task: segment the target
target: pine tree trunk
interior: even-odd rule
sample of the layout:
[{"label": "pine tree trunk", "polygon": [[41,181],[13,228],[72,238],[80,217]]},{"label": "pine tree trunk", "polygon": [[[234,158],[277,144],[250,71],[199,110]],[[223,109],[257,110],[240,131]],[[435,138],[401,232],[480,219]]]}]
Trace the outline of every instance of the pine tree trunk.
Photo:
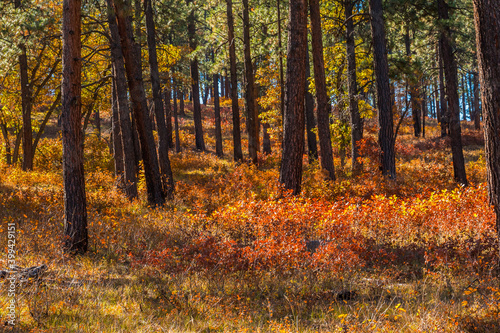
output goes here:
[{"label": "pine tree trunk", "polygon": [[[331,107],[329,101],[326,90],[325,68],[324,66],[321,21],[320,15],[319,0],[309,0],[311,28],[311,32],[313,59],[314,74],[316,91],[317,107],[318,134],[319,138],[321,163],[322,168],[327,171],[328,176],[331,180],[335,180],[335,170],[333,160],[333,155],[331,141],[329,116]],[[287,82],[289,70],[287,65]]]},{"label": "pine tree trunk", "polygon": [[130,15],[130,0],[115,0],[114,2],[122,48],[124,58],[128,85],[133,108],[134,118],[139,138],[141,154],[144,166],[144,174],[145,178],[149,204],[155,206],[163,205],[165,200],[163,193],[162,182],[152,129],[152,124],[148,112],[144,87],[142,71],[140,60],[140,52],[139,45],[135,43],[132,31],[132,19]]},{"label": "pine tree trunk", "polygon": [[309,79],[311,75],[310,71],[310,67],[309,50],[306,50],[306,78],[305,85],[306,83],[305,104],[306,130],[308,146],[308,151],[309,163],[318,160],[318,155],[316,134],[314,129],[316,128],[316,123],[314,113],[314,99],[308,87],[309,83]]},{"label": "pine tree trunk", "polygon": [[381,160],[382,174],[388,176],[393,180],[396,176],[395,157],[394,146],[393,117],[392,113],[389,81],[385,31],[382,4],[381,0],[370,0],[369,2],[371,21],[371,28],[373,40],[374,56],[374,68],[377,92],[377,102],[379,125],[379,143],[381,150]]},{"label": "pine tree trunk", "polygon": [[120,128],[119,116],[116,86],[115,78],[113,78],[112,81],[112,135],[113,152],[115,172],[115,177],[117,184],[118,188],[124,188],[124,165],[122,140],[122,134]]},{"label": "pine tree trunk", "polygon": [[172,108],[171,95],[172,93],[169,82],[169,78],[165,84],[164,99],[163,97],[164,102],[165,118],[167,138],[168,147],[170,148],[174,148],[173,137],[172,112]]},{"label": "pine tree trunk", "polygon": [[[449,27],[445,27],[440,36],[441,49],[444,66],[444,71],[446,83],[446,93],[448,97],[449,117],[449,130],[451,142],[454,176],[455,181],[465,186],[468,184],[466,175],[465,162],[463,154],[461,138],[460,113],[458,89],[457,69],[452,47],[452,37]],[[438,0],[438,11],[440,19],[445,20],[449,20],[448,7],[444,0]]]},{"label": "pine tree trunk", "polygon": [[493,205],[496,216],[496,226],[497,236],[500,240],[500,138],[499,134],[500,126],[500,96],[499,92],[500,82],[500,49],[498,45],[500,38],[500,3],[496,0],[473,0],[474,8],[474,19],[475,23],[479,78],[481,85],[481,93],[483,113],[488,189],[490,205]]},{"label": "pine tree trunk", "polygon": [[175,138],[175,148],[177,153],[181,153],[179,126],[178,121],[178,117],[177,100],[179,95],[179,91],[176,86],[174,89],[174,102],[173,106],[174,116]]},{"label": "pine tree trunk", "polygon": [[[236,40],[234,37],[234,22],[232,10],[232,0],[226,0],[227,10],[228,32],[229,49],[230,71],[230,79],[231,87],[226,86],[226,93],[230,92],[232,101],[233,140],[234,158],[235,161],[241,161],[243,158],[241,143],[240,119],[239,112],[237,89],[237,79],[236,56],[236,51],[235,44]],[[226,79],[226,84],[229,82]]]},{"label": "pine tree trunk", "polygon": [[362,166],[359,160],[360,155],[359,152],[358,144],[362,138],[362,124],[358,106],[357,93],[356,55],[355,51],[354,26],[352,15],[354,3],[352,0],[345,0],[345,7],[346,29],[346,47],[347,69],[348,92],[350,117],[351,133],[352,170],[353,174],[361,173]]},{"label": "pine tree trunk", "polygon": [[292,190],[293,194],[299,194],[301,190],[302,172],[302,161],[304,150],[304,136],[305,124],[304,109],[305,87],[305,71],[307,43],[307,0],[290,0],[289,11],[289,26],[287,56],[286,91],[284,121],[284,132],[282,158],[279,181],[283,184],[285,189]]},{"label": "pine tree trunk", "polygon": [[221,125],[220,105],[219,100],[219,75],[214,73],[213,78],[214,111],[215,121],[215,125],[216,147],[216,155],[221,158],[223,155],[222,132]]},{"label": "pine tree trunk", "polygon": [[64,251],[71,253],[83,253],[87,251],[88,243],[87,218],[84,171],[83,162],[83,136],[81,124],[81,0],[63,0],[63,10],[62,39],[63,43],[62,64],[62,132],[63,154],[64,208]]},{"label": "pine tree trunk", "polygon": [[26,48],[25,44],[20,44],[21,53],[19,56],[21,92],[22,102],[23,139],[23,158],[22,169],[25,171],[33,169],[33,151],[32,147],[33,139],[31,120],[32,106],[32,94],[28,76],[28,68]]},{"label": "pine tree trunk", "polygon": [[439,90],[440,98],[441,122],[440,120],[441,128],[441,137],[446,137],[448,134],[448,124],[449,120],[448,107],[446,96],[444,81],[444,66],[442,57],[441,46],[440,42],[438,47],[439,53]]},{"label": "pine tree trunk", "polygon": [[480,130],[480,119],[481,113],[479,101],[480,97],[479,90],[479,76],[476,72],[473,75],[473,86],[474,84],[473,96],[474,102],[473,100],[474,108],[474,126],[476,130]]},{"label": "pine tree trunk", "polygon": [[[205,151],[205,142],[204,142],[200,100],[200,89],[199,68],[198,58],[195,56],[190,62],[191,84],[191,88],[193,107],[193,116],[195,131],[195,138],[196,150]],[[196,40],[196,21],[194,9],[190,13],[188,19],[188,24],[187,28],[188,30],[189,46],[192,52],[197,48],[198,44]],[[186,0],[187,5],[193,1],[191,0]]]},{"label": "pine tree trunk", "polygon": [[179,114],[181,117],[185,117],[186,116],[185,111],[185,104],[184,102],[185,94],[183,90],[182,90],[180,91],[179,92]]},{"label": "pine tree trunk", "polygon": [[[156,36],[151,0],[144,0],[146,23],[147,37],[151,82],[153,95],[154,111],[159,139],[158,152],[158,157],[164,196],[172,200],[174,193],[174,182],[168,152],[169,148],[173,147],[172,136],[172,129],[170,105],[170,92],[168,89],[165,94],[165,100],[166,110],[164,110],[162,100],[162,93],[160,84],[158,64],[156,49]],[[168,122],[165,125],[165,116]]]},{"label": "pine tree trunk", "polygon": [[243,0],[243,32],[245,68],[246,87],[245,92],[245,96],[247,116],[248,146],[249,150],[249,157],[253,164],[257,164],[257,154],[260,150],[259,129],[260,129],[258,115],[258,110],[255,98],[255,89],[253,67],[251,55],[250,36],[250,28],[248,0]]}]

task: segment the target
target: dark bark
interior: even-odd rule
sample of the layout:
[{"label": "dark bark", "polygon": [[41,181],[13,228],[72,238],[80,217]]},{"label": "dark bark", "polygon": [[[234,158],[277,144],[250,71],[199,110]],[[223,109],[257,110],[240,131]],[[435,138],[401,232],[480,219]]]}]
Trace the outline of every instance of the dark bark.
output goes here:
[{"label": "dark bark", "polygon": [[307,43],[307,0],[290,0],[289,13],[287,60],[286,87],[284,123],[284,132],[282,158],[279,181],[283,184],[286,190],[292,190],[294,195],[299,194],[301,190],[302,172],[302,161],[304,150],[304,130],[305,124],[304,109],[305,87],[305,70]]},{"label": "dark bark", "polygon": [[278,35],[278,50],[279,60],[280,94],[280,110],[283,118],[285,107],[285,90],[284,77],[283,54],[282,44],[281,15],[281,0],[277,0],[277,13]]},{"label": "dark bark", "polygon": [[425,131],[427,112],[428,114],[427,105],[427,93],[425,83],[422,83],[421,87],[422,91],[421,103],[422,119],[422,137],[425,138]]},{"label": "dark bark", "polygon": [[496,0],[473,0],[474,8],[474,19],[475,23],[479,78],[481,85],[481,93],[483,113],[487,174],[489,201],[493,207],[496,215],[496,225],[497,237],[500,238],[500,168],[498,167],[500,164],[500,94],[500,50],[499,46],[500,36],[500,3]]},{"label": "dark bark", "polygon": [[393,120],[388,73],[388,66],[386,45],[385,30],[382,5],[381,0],[369,0],[371,23],[371,28],[373,41],[374,59],[374,67],[377,95],[377,102],[379,126],[379,143],[381,150],[381,160],[382,174],[394,180],[396,176],[394,142]]},{"label": "dark bark", "polygon": [[138,197],[137,184],[137,177],[136,179],[139,152],[140,148],[136,147],[137,142],[134,138],[135,131],[130,118],[130,112],[127,93],[126,78],[125,68],[119,33],[114,10],[113,5],[111,0],[107,0],[108,10],[108,20],[111,38],[111,51],[113,79],[116,90],[116,98],[120,131],[121,135],[123,154],[123,178],[124,192],[128,199],[131,200]]},{"label": "dark bark", "polygon": [[127,79],[131,99],[133,108],[134,118],[139,138],[142,158],[144,166],[144,173],[148,197],[148,201],[150,205],[163,205],[165,200],[163,195],[162,180],[160,173],[158,159],[152,129],[152,124],[148,112],[143,80],[142,70],[140,60],[140,51],[139,46],[135,43],[132,31],[132,19],[130,15],[130,0],[114,0],[115,8],[121,40],[122,51],[124,56]]},{"label": "dark bark", "polygon": [[234,32],[234,22],[232,10],[232,0],[226,0],[227,9],[228,31],[229,50],[230,70],[231,87],[229,89],[226,85],[226,91],[230,90],[232,103],[233,138],[234,156],[234,161],[241,161],[243,158],[241,143],[240,119],[239,112],[237,89],[237,79],[236,58],[236,54]]},{"label": "dark bark", "polygon": [[180,90],[179,93],[179,114],[181,117],[185,117],[186,116],[185,111],[185,105],[184,101],[185,95],[183,90]]},{"label": "dark bark", "polygon": [[474,86],[473,90],[474,120],[474,126],[476,130],[480,130],[480,121],[481,111],[479,101],[480,97],[479,88],[479,76],[477,73],[473,73],[473,86]]},{"label": "dark bark", "polygon": [[[419,90],[418,86],[414,78],[417,75],[414,71],[407,79],[407,85],[410,91],[410,100],[412,115],[414,131],[414,136],[419,137],[421,133],[420,115],[421,111],[418,99],[419,94],[418,90]],[[406,25],[405,36],[404,36],[406,52],[407,59],[409,68],[412,66],[411,43],[409,29],[408,25]]]},{"label": "dark bark", "polygon": [[[319,0],[310,0],[309,4],[311,28],[311,33],[313,60],[314,74],[316,91],[317,109],[318,132],[320,148],[321,167],[327,171],[329,179],[335,180],[335,170],[333,160],[333,155],[331,141],[329,116],[331,108],[327,94],[326,87],[325,71],[323,55],[323,48],[321,24]],[[287,82],[288,80],[288,65],[287,63]]]},{"label": "dark bark", "polygon": [[174,148],[173,132],[172,115],[172,107],[171,96],[172,92],[169,85],[168,80],[166,86],[165,84],[164,99],[163,97],[164,103],[165,116],[167,143],[169,148]]},{"label": "dark bark", "polygon": [[62,66],[62,127],[63,161],[64,203],[64,251],[71,253],[83,253],[87,251],[88,243],[87,218],[83,156],[83,134],[81,126],[81,7],[81,0],[63,0],[63,10],[62,39],[63,43]]},{"label": "dark bark", "polygon": [[[358,106],[357,93],[356,55],[355,53],[354,24],[352,14],[354,3],[352,0],[346,0],[345,3],[346,31],[346,47],[347,69],[348,90],[349,102],[351,133],[351,144],[352,166],[352,170],[353,174],[357,174],[363,169],[358,157],[360,157],[358,144],[362,138],[362,124]],[[390,99],[394,102],[394,97]]]},{"label": "dark bark", "polygon": [[314,99],[308,87],[309,83],[309,79],[311,75],[310,71],[310,67],[309,50],[306,50],[306,78],[305,85],[306,83],[305,102],[306,131],[307,136],[308,150],[308,155],[310,163],[318,159],[318,155],[316,134],[314,129],[316,128],[316,122],[314,114]]},{"label": "dark bark", "polygon": [[[195,131],[195,140],[196,150],[205,151],[205,144],[204,142],[200,101],[200,91],[198,58],[195,56],[190,62],[191,84],[191,88],[193,107],[193,115]],[[192,52],[197,48],[198,44],[196,38],[196,20],[194,10],[192,10],[189,15],[188,20],[188,30],[189,46]],[[191,0],[186,0],[187,5],[193,1]]]},{"label": "dark bark", "polygon": [[112,136],[113,152],[115,172],[115,178],[117,182],[119,188],[123,188],[124,184],[124,161],[122,141],[123,141],[120,128],[119,115],[117,98],[116,85],[115,80],[113,77],[112,88]]},{"label": "dark bark", "polygon": [[2,129],[2,134],[4,138],[4,142],[6,155],[6,161],[7,165],[11,165],[12,163],[12,158],[11,149],[8,131],[7,127],[5,123],[0,123],[1,131]]},{"label": "dark bark", "polygon": [[245,96],[247,119],[248,144],[249,154],[249,159],[255,164],[257,164],[257,154],[260,150],[260,144],[259,133],[260,127],[258,115],[258,110],[255,97],[256,96],[254,79],[253,66],[251,55],[250,36],[250,25],[248,0],[243,0],[243,31],[245,74],[245,84],[246,82]]},{"label": "dark bark", "polygon": [[220,103],[219,102],[219,75],[214,73],[213,78],[214,112],[215,122],[215,126],[216,148],[216,155],[222,158],[223,154],[222,133],[221,124]]},{"label": "dark bark", "polygon": [[179,131],[178,117],[177,100],[179,93],[179,92],[176,86],[174,89],[174,101],[173,106],[174,118],[175,138],[175,148],[177,153],[181,152],[180,140]]},{"label": "dark bark", "polygon": [[441,123],[441,137],[446,137],[448,134],[448,124],[449,120],[448,107],[446,96],[444,81],[444,66],[442,56],[441,47],[441,43],[439,43],[439,49],[438,47],[439,53],[439,86],[441,118],[440,125]]},{"label": "dark bark", "polygon": [[[446,93],[448,98],[449,134],[451,141],[452,157],[453,161],[454,177],[455,181],[465,186],[468,184],[467,180],[461,139],[460,112],[458,90],[457,68],[452,46],[453,43],[450,28],[446,25],[440,35],[440,40],[446,85]],[[448,6],[444,0],[438,0],[438,10],[439,18],[445,21],[449,20]]]},{"label": "dark bark", "polygon": [[[168,152],[169,148],[173,147],[172,134],[172,129],[170,103],[170,90],[167,88],[165,95],[165,102],[166,110],[163,109],[162,96],[159,75],[158,63],[156,49],[156,39],[155,25],[153,17],[153,12],[151,0],[144,0],[144,6],[146,17],[146,23],[147,37],[151,82],[153,95],[154,111],[156,119],[156,126],[159,138],[158,151],[158,157],[164,196],[169,199],[173,199],[174,191],[174,182]],[[167,121],[165,125],[165,118]]]},{"label": "dark bark", "polygon": [[25,44],[20,44],[21,54],[19,55],[20,75],[22,105],[23,136],[23,158],[22,169],[25,171],[33,169],[33,152],[32,145],[33,141],[32,134],[31,116],[32,110],[32,95],[31,86],[29,83],[28,72],[28,68],[26,48]]}]

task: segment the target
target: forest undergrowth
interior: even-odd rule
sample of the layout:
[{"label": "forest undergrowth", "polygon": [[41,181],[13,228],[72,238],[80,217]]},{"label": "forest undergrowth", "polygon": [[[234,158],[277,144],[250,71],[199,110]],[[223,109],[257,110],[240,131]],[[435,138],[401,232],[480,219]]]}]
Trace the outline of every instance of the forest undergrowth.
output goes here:
[{"label": "forest undergrowth", "polygon": [[[347,165],[341,170],[339,158],[335,160],[338,178],[335,182],[326,181],[317,161],[310,164],[305,155],[302,195],[296,197],[283,193],[278,185],[280,154],[259,155],[259,166],[233,163],[232,158],[230,114],[223,109],[224,159],[215,157],[211,109],[204,113],[208,152],[193,151],[194,137],[191,118],[180,119],[183,153],[170,153],[176,186],[175,199],[161,208],[147,208],[143,178],[139,184],[141,199],[130,203],[116,188],[108,142],[90,131],[85,140],[90,252],[74,259],[61,251],[63,228],[62,150],[59,138],[43,138],[35,157],[35,171],[25,172],[0,162],[0,245],[7,250],[6,223],[16,222],[17,264],[23,267],[46,264],[48,269],[41,279],[21,283],[17,295],[19,324],[14,328],[0,326],[7,331],[69,332],[500,332],[500,294],[497,263],[498,257],[493,212],[488,204],[482,134],[463,122],[463,144],[470,187],[462,188],[453,183],[450,144],[439,137],[438,125],[430,119],[425,138],[414,138],[407,123],[401,127],[396,146],[397,180],[386,180],[379,173],[375,126],[368,122],[361,147],[364,172],[358,176],[352,176]],[[7,291],[3,287],[0,296],[0,317],[6,316]],[[8,263],[2,258],[0,269]]]}]

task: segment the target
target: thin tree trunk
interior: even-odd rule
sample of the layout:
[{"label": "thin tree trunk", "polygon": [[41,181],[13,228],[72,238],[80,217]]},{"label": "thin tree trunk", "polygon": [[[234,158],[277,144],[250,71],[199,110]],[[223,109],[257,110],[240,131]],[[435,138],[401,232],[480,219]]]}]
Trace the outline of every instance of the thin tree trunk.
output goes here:
[{"label": "thin tree trunk", "polygon": [[422,87],[422,99],[421,103],[422,119],[422,137],[425,138],[425,131],[427,112],[427,88],[424,81],[422,79],[421,89]]},{"label": "thin tree trunk", "polygon": [[119,116],[117,96],[115,78],[113,78],[112,87],[112,134],[113,152],[115,172],[115,178],[117,182],[118,188],[124,188],[124,163],[123,148],[122,143],[123,141],[120,128]]},{"label": "thin tree trunk", "polygon": [[314,115],[314,99],[308,87],[309,83],[309,79],[311,75],[310,70],[310,66],[309,51],[307,48],[306,53],[306,78],[305,83],[306,85],[305,102],[306,132],[307,136],[308,147],[308,151],[309,163],[318,160],[318,155],[316,133],[315,134],[316,123]]},{"label": "thin tree trunk", "polygon": [[186,116],[185,111],[185,105],[184,101],[185,95],[183,90],[180,90],[179,103],[179,114],[181,117],[185,117]]},{"label": "thin tree trunk", "polygon": [[[451,143],[452,155],[455,181],[465,186],[468,184],[466,175],[465,164],[462,147],[461,137],[460,114],[458,88],[457,69],[452,47],[453,42],[450,29],[449,27],[445,27],[440,36],[441,49],[444,66],[444,71],[446,83],[446,93],[448,97],[449,117],[449,128]],[[438,0],[438,8],[439,18],[445,21],[449,20],[448,6],[444,0]]]},{"label": "thin tree trunk", "polygon": [[381,150],[381,158],[382,174],[388,176],[392,179],[396,178],[395,158],[394,145],[393,118],[391,105],[390,90],[388,74],[388,67],[385,32],[382,4],[381,0],[370,0],[369,2],[371,21],[371,28],[373,40],[374,56],[374,68],[377,92],[377,102],[379,125],[379,143]]},{"label": "thin tree trunk", "polygon": [[481,113],[479,101],[480,97],[479,90],[479,75],[475,72],[473,75],[473,81],[474,89],[473,93],[474,97],[474,126],[476,130],[480,130],[480,119]]},{"label": "thin tree trunk", "polygon": [[128,84],[133,107],[134,116],[139,138],[144,169],[144,173],[148,196],[148,201],[150,205],[163,205],[165,200],[163,195],[162,180],[160,173],[157,154],[153,134],[151,121],[148,112],[144,87],[142,71],[140,60],[140,51],[139,46],[135,43],[132,31],[132,20],[131,16],[125,14],[130,12],[130,4],[129,0],[115,0],[115,7],[121,41],[122,50],[124,57]]},{"label": "thin tree trunk", "polygon": [[304,109],[305,87],[305,70],[307,43],[307,0],[290,0],[289,11],[289,26],[287,56],[286,90],[284,122],[284,132],[282,158],[279,181],[283,184],[286,190],[292,190],[294,195],[299,194],[301,190],[302,172],[302,161],[304,149],[304,130],[305,124]]},{"label": "thin tree trunk", "polygon": [[[203,134],[200,100],[200,89],[199,68],[198,58],[195,56],[190,62],[191,84],[191,88],[193,107],[193,115],[195,131],[195,138],[196,150],[205,151],[205,144]],[[188,19],[188,27],[187,25],[189,44],[189,46],[192,52],[197,48],[198,44],[196,40],[196,21],[194,9],[190,13]],[[186,0],[188,5],[194,0]]]},{"label": "thin tree trunk", "polygon": [[129,107],[125,68],[119,33],[114,9],[112,0],[107,0],[108,12],[108,21],[111,38],[111,50],[113,81],[116,89],[116,99],[118,111],[118,117],[122,142],[121,145],[123,150],[124,192],[128,199],[132,200],[138,197],[137,184],[137,180],[136,176],[138,167],[138,157],[140,154],[140,149],[137,145],[137,140],[134,139],[135,131],[130,118],[130,111]]},{"label": "thin tree trunk", "polygon": [[[346,0],[345,3],[346,31],[346,47],[347,69],[348,90],[350,118],[351,134],[352,170],[353,174],[357,174],[361,172],[362,166],[359,160],[360,157],[358,144],[362,138],[362,124],[358,106],[357,93],[356,55],[355,53],[354,24],[352,16],[354,2],[351,0]],[[391,100],[394,101],[394,94]]]},{"label": "thin tree trunk", "polygon": [[[320,147],[321,167],[328,172],[328,176],[331,180],[335,180],[335,170],[333,160],[333,155],[331,141],[329,116],[331,107],[329,101],[326,90],[325,68],[324,66],[321,22],[320,13],[319,0],[310,0],[309,4],[311,27],[311,32],[313,59],[314,74],[316,91],[317,107],[318,132]],[[287,82],[289,70],[287,64]]]},{"label": "thin tree trunk", "polygon": [[175,137],[175,148],[177,153],[181,152],[179,127],[178,120],[177,100],[179,93],[177,87],[174,87],[174,101],[173,105],[174,117]]},{"label": "thin tree trunk", "polygon": [[81,0],[63,0],[63,24],[62,39],[63,43],[62,66],[62,127],[63,161],[64,203],[64,251],[71,253],[83,253],[87,251],[88,243],[87,218],[84,171],[83,160],[83,134],[81,126]]},{"label": "thin tree trunk", "polygon": [[6,161],[7,165],[11,165],[12,163],[12,159],[10,142],[8,132],[7,127],[5,123],[0,123],[0,125],[4,139],[5,150],[6,154]]},{"label": "thin tree trunk", "polygon": [[245,96],[247,116],[248,145],[249,151],[249,157],[253,164],[257,164],[257,154],[260,150],[259,129],[260,129],[258,115],[258,111],[255,98],[256,95],[255,90],[253,67],[251,55],[250,38],[250,30],[249,9],[248,0],[243,0],[243,32],[245,68],[246,87],[245,92]]},{"label": "thin tree trunk", "polygon": [[285,93],[284,74],[283,57],[282,40],[281,17],[281,10],[280,6],[281,0],[277,0],[277,13],[278,35],[278,51],[279,59],[280,91],[280,110],[283,119],[285,107]]},{"label": "thin tree trunk", "polygon": [[441,48],[441,43],[439,43],[439,83],[441,114],[441,137],[446,137],[448,134],[448,124],[449,120],[448,107],[446,96],[444,81],[444,67]]},{"label": "thin tree trunk", "polygon": [[215,125],[216,147],[216,154],[219,158],[223,156],[222,134],[221,123],[220,107],[219,98],[219,75],[214,73],[213,78],[214,111],[215,121]]},{"label": "thin tree trunk", "polygon": [[234,161],[241,161],[243,158],[241,143],[240,119],[239,112],[237,89],[237,79],[236,58],[236,54],[234,32],[234,22],[232,10],[232,0],[226,0],[227,9],[228,31],[229,50],[230,70],[231,87],[226,86],[226,92],[230,90],[232,102],[233,139],[234,155]]},{"label": "thin tree trunk", "polygon": [[32,95],[31,86],[29,83],[28,72],[28,68],[26,48],[25,44],[20,44],[21,54],[19,55],[20,73],[21,92],[22,102],[23,137],[23,158],[22,169],[25,171],[33,169],[33,155],[32,142],[33,144],[31,119],[32,107]]}]

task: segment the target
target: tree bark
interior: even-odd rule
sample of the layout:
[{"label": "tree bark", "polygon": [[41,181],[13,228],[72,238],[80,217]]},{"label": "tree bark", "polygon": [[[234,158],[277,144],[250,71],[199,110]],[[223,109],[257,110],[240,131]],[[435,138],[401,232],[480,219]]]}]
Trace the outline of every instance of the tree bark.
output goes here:
[{"label": "tree bark", "polygon": [[115,172],[115,178],[117,182],[118,188],[123,188],[125,183],[124,180],[124,161],[122,141],[123,141],[120,128],[119,116],[118,107],[116,85],[115,78],[113,78],[112,83],[112,136],[113,152]]},{"label": "tree bark", "polygon": [[181,152],[180,140],[179,131],[178,117],[177,106],[177,100],[179,93],[177,87],[174,87],[174,100],[173,107],[174,117],[175,137],[175,148],[177,153]]},{"label": "tree bark", "polygon": [[483,113],[487,174],[489,200],[494,209],[496,216],[496,224],[497,236],[500,240],[500,168],[498,167],[500,164],[500,94],[500,50],[498,43],[500,40],[500,3],[496,0],[473,0],[474,8],[474,17],[476,32],[476,41],[477,49],[479,78],[481,85],[481,93]]},{"label": "tree bark", "polygon": [[[326,89],[325,69],[324,65],[322,36],[319,0],[310,0],[309,3],[311,27],[311,32],[313,59],[314,74],[316,91],[317,107],[318,132],[320,147],[321,167],[328,172],[328,176],[331,180],[335,180],[335,170],[333,160],[333,155],[331,141],[329,116],[331,108],[327,94]],[[287,63],[287,83],[288,81],[288,73],[289,69]]]},{"label": "tree bark", "polygon": [[257,154],[260,150],[260,143],[259,132],[260,128],[258,114],[258,109],[256,103],[255,96],[256,96],[254,79],[253,66],[251,55],[250,38],[250,30],[249,9],[248,0],[243,0],[243,31],[245,71],[246,82],[245,96],[247,116],[248,147],[249,151],[249,159],[255,164],[257,164]]},{"label": "tree bark", "polygon": [[473,76],[473,87],[474,85],[473,91],[473,95],[474,115],[474,126],[476,130],[480,130],[480,119],[481,113],[479,101],[480,97],[479,88],[479,77],[478,73],[474,73]]},{"label": "tree bark", "polygon": [[306,125],[306,129],[308,148],[308,153],[309,163],[318,160],[318,155],[316,134],[314,129],[316,128],[316,123],[314,113],[314,100],[313,96],[309,90],[309,79],[311,75],[310,70],[310,66],[309,51],[307,48],[306,53],[306,78],[305,83],[306,87],[305,98],[305,109]]},{"label": "tree bark", "polygon": [[241,161],[243,157],[241,145],[241,140],[240,121],[237,90],[237,79],[236,58],[236,54],[234,32],[234,22],[232,10],[232,0],[226,0],[227,10],[228,31],[229,51],[231,87],[226,86],[226,92],[230,91],[231,94],[232,104],[233,137],[234,161]]},{"label": "tree bark", "polygon": [[81,0],[63,0],[63,10],[62,39],[63,43],[62,66],[62,127],[63,161],[64,203],[64,251],[71,253],[83,253],[87,251],[88,243],[87,218],[84,171],[83,160],[83,134],[81,126]]},{"label": "tree bark", "polygon": [[[199,68],[198,58],[195,56],[190,62],[191,83],[191,87],[193,106],[193,115],[195,131],[195,138],[196,150],[205,151],[205,145],[203,135],[202,118],[201,114],[200,97]],[[198,45],[196,38],[196,22],[194,10],[189,13],[187,30],[188,29],[189,46],[192,52],[195,51]],[[194,0],[186,0],[187,5]]]},{"label": "tree bark", "polygon": [[221,123],[220,107],[219,98],[219,75],[214,73],[213,78],[213,84],[214,106],[215,127],[216,145],[216,154],[219,158],[223,156],[222,134]]},{"label": "tree bark", "polygon": [[[458,90],[457,68],[452,47],[453,42],[449,26],[445,26],[440,36],[441,49],[444,66],[444,71],[446,83],[446,93],[448,97],[449,117],[449,130],[451,142],[454,176],[455,181],[465,186],[468,184],[466,175],[465,162],[463,154],[461,138],[460,113]],[[444,0],[438,0],[438,13],[440,19],[445,21],[449,20],[448,6]]]},{"label": "tree bark", "polygon": [[152,124],[148,112],[144,87],[142,71],[140,60],[140,51],[139,46],[135,43],[132,31],[132,17],[126,13],[130,13],[130,0],[115,0],[114,2],[121,42],[122,50],[124,56],[127,79],[132,103],[135,121],[139,139],[144,167],[144,173],[148,196],[148,201],[150,205],[157,206],[163,205],[165,200],[163,195],[162,180],[160,173],[157,154],[152,129]]},{"label": "tree bark", "polygon": [[[174,182],[168,152],[169,148],[173,147],[172,136],[172,129],[170,105],[170,90],[167,89],[165,93],[165,102],[166,110],[163,109],[162,96],[159,75],[158,63],[156,49],[156,36],[152,5],[151,0],[144,0],[146,20],[147,37],[151,82],[153,95],[154,109],[159,140],[158,151],[158,157],[164,196],[169,199],[173,199],[174,191]],[[165,125],[165,116],[168,122]]]},{"label": "tree bark", "polygon": [[352,16],[354,2],[351,0],[346,0],[345,3],[346,31],[346,47],[347,69],[347,74],[348,88],[351,134],[352,170],[353,174],[357,174],[361,172],[362,166],[359,160],[360,157],[358,144],[362,138],[362,124],[358,106],[357,93],[356,55],[355,53],[354,24]]},{"label": "tree bark", "polygon": [[285,90],[284,77],[283,54],[282,46],[281,13],[281,5],[280,7],[281,0],[277,0],[277,13],[278,35],[278,51],[279,61],[280,95],[280,110],[283,119],[285,107]]},{"label": "tree bark", "polygon": [[440,120],[441,128],[441,137],[446,137],[448,134],[448,123],[449,119],[447,102],[444,81],[444,66],[442,57],[441,46],[441,42],[439,42],[439,48],[438,46],[439,54],[439,86],[441,117],[441,122]]},{"label": "tree bark", "polygon": [[381,150],[381,160],[382,174],[394,180],[396,175],[394,144],[393,115],[392,113],[389,80],[388,75],[388,66],[386,45],[385,30],[382,5],[381,0],[370,0],[369,2],[371,21],[371,30],[373,39],[374,59],[374,68],[377,92],[377,102],[379,126],[379,143]]},{"label": "tree bark", "polygon": [[180,90],[179,93],[179,114],[181,117],[185,117],[186,116],[185,111],[185,104],[184,102],[185,94],[183,90]]},{"label": "tree bark", "polygon": [[108,12],[108,21],[111,38],[111,50],[113,81],[115,86],[119,125],[122,140],[121,145],[123,150],[124,192],[128,199],[132,200],[138,197],[137,184],[137,177],[136,179],[137,170],[136,155],[140,155],[134,139],[134,129],[130,117],[130,112],[127,93],[126,78],[125,68],[119,33],[114,10],[112,0],[107,0]]},{"label": "tree bark", "polygon": [[19,55],[20,75],[22,106],[23,135],[23,158],[22,169],[25,171],[33,169],[33,155],[32,142],[33,144],[31,119],[32,107],[32,96],[31,85],[29,84],[27,56],[26,46],[24,44],[20,44],[21,54]]},{"label": "tree bark", "polygon": [[286,88],[284,123],[284,133],[282,154],[282,158],[279,181],[283,184],[285,189],[292,190],[294,195],[299,194],[301,190],[302,172],[302,159],[304,151],[304,130],[305,124],[304,109],[305,87],[305,70],[307,43],[307,0],[290,0],[289,11],[289,16],[287,58]]}]

